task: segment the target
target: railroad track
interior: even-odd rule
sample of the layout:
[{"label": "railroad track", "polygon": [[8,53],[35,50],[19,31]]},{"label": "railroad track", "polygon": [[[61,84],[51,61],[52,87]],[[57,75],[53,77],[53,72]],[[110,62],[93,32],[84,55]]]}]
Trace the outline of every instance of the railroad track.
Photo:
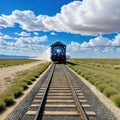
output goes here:
[{"label": "railroad track", "polygon": [[31,105],[31,106],[23,118],[23,120],[58,120],[56,119],[63,120],[68,120],[66,119],[73,120],[89,120],[89,117],[94,116],[95,116],[95,113],[93,111],[89,111],[90,104],[87,104],[87,99],[86,101],[85,97],[75,81],[74,79],[73,81],[66,68],[63,64],[53,64],[49,73],[46,79],[42,84]]}]

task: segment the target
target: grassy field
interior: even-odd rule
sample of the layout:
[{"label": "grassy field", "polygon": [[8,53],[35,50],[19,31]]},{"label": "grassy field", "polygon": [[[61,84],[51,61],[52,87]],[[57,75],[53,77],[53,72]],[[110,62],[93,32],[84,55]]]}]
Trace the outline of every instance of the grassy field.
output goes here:
[{"label": "grassy field", "polygon": [[15,65],[19,65],[32,62],[36,61],[38,60],[30,59],[0,59],[0,69],[2,67],[6,67]]},{"label": "grassy field", "polygon": [[16,76],[15,75],[15,79],[14,82],[11,83],[5,91],[2,91],[4,92],[0,94],[0,111],[1,113],[4,109],[5,110],[6,107],[12,105],[14,103],[14,99],[19,97],[23,92],[25,90],[29,87],[27,86],[33,83],[32,82],[36,80],[37,77],[39,77],[39,75],[43,73],[45,70],[50,64],[50,62],[48,62],[38,65],[37,66],[32,68],[33,69],[22,71],[23,72],[18,72]]},{"label": "grassy field", "polygon": [[109,98],[116,104],[116,106],[120,107],[120,59],[71,59],[67,64],[67,65],[80,75],[90,82],[92,84],[100,91],[103,93]]}]

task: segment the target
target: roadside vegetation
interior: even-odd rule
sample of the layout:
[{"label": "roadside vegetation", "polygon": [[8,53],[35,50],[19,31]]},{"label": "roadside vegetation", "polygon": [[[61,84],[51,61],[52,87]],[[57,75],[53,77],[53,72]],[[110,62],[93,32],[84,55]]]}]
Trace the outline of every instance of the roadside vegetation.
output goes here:
[{"label": "roadside vegetation", "polygon": [[0,59],[0,68],[3,67],[13,66],[16,65],[20,65],[33,62],[38,61],[34,59]]},{"label": "roadside vegetation", "polygon": [[68,66],[76,72],[87,80],[92,84],[100,91],[114,102],[116,106],[120,107],[120,59],[71,59],[67,64]]},{"label": "roadside vegetation", "polygon": [[24,90],[25,90],[29,87],[27,86],[33,83],[32,82],[36,80],[36,77],[37,79],[40,75],[41,74],[45,71],[50,64],[50,62],[46,62],[46,63],[41,64],[29,70],[21,71],[23,72],[18,72],[16,75],[16,77],[13,83],[10,84],[7,89],[3,91],[0,95],[0,111],[1,113],[4,109],[5,110],[6,107],[12,105],[14,102],[15,98],[17,98],[21,96]]}]

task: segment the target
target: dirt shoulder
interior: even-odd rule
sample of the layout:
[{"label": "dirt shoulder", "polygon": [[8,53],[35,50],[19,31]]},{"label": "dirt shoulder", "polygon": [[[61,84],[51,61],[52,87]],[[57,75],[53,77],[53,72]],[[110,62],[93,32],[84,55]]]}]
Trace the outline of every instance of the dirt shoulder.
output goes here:
[{"label": "dirt shoulder", "polygon": [[13,66],[0,68],[0,93],[7,88],[7,87],[10,83],[14,81],[15,77],[15,74],[18,72],[23,71],[29,69],[31,69],[33,67],[46,62],[47,61],[36,61],[38,62],[27,63],[29,64],[19,65]]}]

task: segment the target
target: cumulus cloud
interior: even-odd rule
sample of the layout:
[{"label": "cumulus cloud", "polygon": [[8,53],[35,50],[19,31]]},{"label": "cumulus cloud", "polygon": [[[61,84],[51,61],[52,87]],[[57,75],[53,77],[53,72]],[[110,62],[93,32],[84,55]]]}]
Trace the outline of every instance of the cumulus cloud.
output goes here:
[{"label": "cumulus cloud", "polygon": [[16,35],[23,36],[30,36],[30,33],[24,32],[24,31],[20,33],[15,33]]},{"label": "cumulus cloud", "polygon": [[120,4],[119,0],[107,1],[109,0],[84,0],[82,1],[74,1],[68,4],[61,7],[61,11],[54,16],[42,15],[40,15],[36,16],[33,11],[28,10],[22,11],[18,10],[14,10],[11,15],[3,15],[3,13],[0,17],[0,26],[3,27],[13,27],[17,22],[21,27],[23,29],[29,31],[48,31],[67,32],[76,34],[91,35],[99,35],[107,33],[117,32],[120,31]]},{"label": "cumulus cloud", "polygon": [[34,37],[24,37],[14,38],[15,41],[14,42],[10,41],[6,41],[6,38],[4,37],[0,37],[0,54],[5,54],[18,55],[33,56],[37,56],[37,58],[40,54],[44,53],[42,52],[48,48],[48,46],[42,45],[39,43],[43,42],[47,42],[48,40],[47,36],[36,37],[36,36]]},{"label": "cumulus cloud", "polygon": [[54,32],[49,33],[52,35],[56,35],[56,33]]},{"label": "cumulus cloud", "polygon": [[116,36],[115,37],[112,42],[112,45],[115,46],[120,46],[120,33]]},{"label": "cumulus cloud", "polygon": [[99,46],[97,47],[102,46],[110,46],[111,44],[111,40],[102,36],[99,36],[94,39],[91,39],[89,42],[89,46],[94,46],[96,47]]},{"label": "cumulus cloud", "polygon": [[[52,21],[57,21],[56,24],[60,26],[55,28],[56,27],[52,26],[58,31],[65,31],[73,33],[78,33],[86,35],[91,35],[102,34],[111,32],[115,32],[120,30],[119,21],[120,23],[120,13],[119,15],[120,10],[119,6],[120,4],[119,0],[112,1],[110,2],[107,0],[102,1],[100,0],[92,1],[94,0],[83,0],[82,2],[78,1],[75,1],[67,5],[64,5],[61,9],[61,13],[56,15],[55,17],[48,20],[49,21],[51,20],[51,24],[52,22],[55,23]],[[45,19],[46,24],[48,25],[49,22],[47,23]]]},{"label": "cumulus cloud", "polygon": [[14,38],[8,35],[5,35],[1,33],[0,38],[1,39],[5,39],[5,40],[9,39],[13,39]]},{"label": "cumulus cloud", "polygon": [[11,17],[12,15],[13,20],[15,23],[19,23],[21,26],[21,28],[29,31],[40,30],[44,30],[45,32],[46,29],[43,24],[42,21],[44,19],[48,16],[44,15],[35,16],[34,12],[29,10],[24,11],[16,10],[14,12],[13,10]]},{"label": "cumulus cloud", "polygon": [[14,25],[14,20],[10,17],[12,16],[3,15],[3,13],[0,17],[0,26],[5,28],[9,27],[13,27]]},{"label": "cumulus cloud", "polygon": [[34,35],[39,35],[39,33],[38,32],[34,32]]},{"label": "cumulus cloud", "polygon": [[92,58],[96,57],[100,57],[98,58],[105,57],[103,58],[108,57],[114,57],[112,58],[116,57],[116,58],[120,57],[120,34],[117,34],[112,40],[102,36],[95,37],[94,39],[91,39],[87,42],[80,43],[72,41],[71,43],[67,45],[67,51],[71,56],[72,57],[84,57],[82,58],[87,57],[89,58],[94,57]]},{"label": "cumulus cloud", "polygon": [[41,54],[42,54],[44,50],[48,48],[48,46],[37,44],[23,44],[23,43],[18,45],[17,43],[13,43],[12,41],[12,43],[8,43],[8,42],[2,40],[2,42],[0,39],[0,46],[1,50],[0,48],[0,54],[8,54],[13,55],[26,56],[30,56],[37,57]]},{"label": "cumulus cloud", "polygon": [[19,44],[17,45],[22,44],[36,44],[42,42],[47,42],[48,40],[47,36],[45,35],[46,36],[37,37],[39,36],[31,37],[23,37],[15,38],[16,42],[16,44]]},{"label": "cumulus cloud", "polygon": [[0,40],[0,47],[2,48],[7,45],[7,42],[1,39]]}]

